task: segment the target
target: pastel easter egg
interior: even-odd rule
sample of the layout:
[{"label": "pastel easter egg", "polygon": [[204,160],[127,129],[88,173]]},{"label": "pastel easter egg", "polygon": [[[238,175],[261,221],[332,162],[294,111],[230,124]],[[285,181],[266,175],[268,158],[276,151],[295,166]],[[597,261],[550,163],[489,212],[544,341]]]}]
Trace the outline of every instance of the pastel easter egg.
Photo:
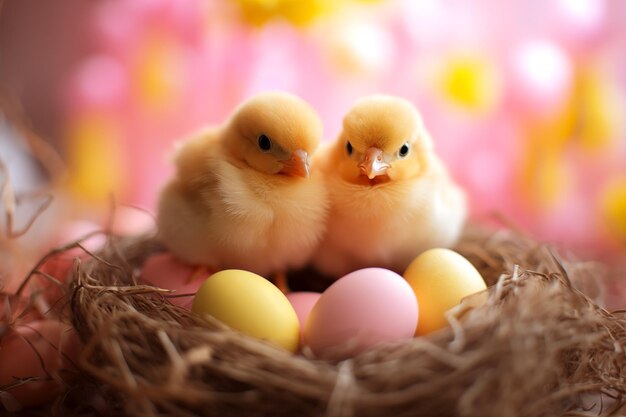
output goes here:
[{"label": "pastel easter egg", "polygon": [[404,276],[419,300],[419,311],[420,321],[416,331],[416,335],[424,335],[445,327],[448,323],[445,317],[446,311],[459,304],[463,298],[470,295],[486,289],[486,284],[477,269],[463,256],[451,250],[442,248],[436,248],[424,252],[414,259],[405,271]]},{"label": "pastel easter egg", "polygon": [[348,274],[336,281],[322,294],[310,313],[306,323],[304,334],[305,344],[317,355],[321,357],[350,356],[361,352],[377,344],[413,338],[418,319],[418,306],[417,300],[410,286],[400,275],[382,268],[366,268]]},{"label": "pastel easter egg", "polygon": [[[48,308],[42,306],[47,309],[42,312],[36,300],[30,295],[0,294],[0,350],[2,345],[2,325],[14,326],[20,323],[26,323],[41,320],[42,315],[54,315],[48,312]],[[34,307],[32,306],[35,300]]]},{"label": "pastel easter egg", "polygon": [[194,266],[186,264],[180,261],[173,255],[169,253],[160,253],[151,256],[148,258],[141,269],[140,278],[144,283],[161,288],[175,291],[176,292],[167,298],[171,303],[191,310],[193,297],[203,282],[210,274],[206,268],[199,266]]},{"label": "pastel easter egg", "polygon": [[210,315],[234,329],[258,338],[266,340],[289,351],[294,352],[298,349],[300,337],[300,327],[297,315],[286,296],[279,289],[266,279],[254,273],[242,270],[223,270],[212,275],[202,284],[193,300],[192,311],[202,316]]},{"label": "pastel easter egg", "polygon": [[[96,252],[104,246],[106,239],[103,233],[95,233],[103,228],[96,223],[85,220],[76,220],[61,225],[59,230],[48,245],[50,249],[55,249],[75,242],[80,240],[81,245],[87,250],[91,252]],[[79,247],[75,247],[58,254],[50,258],[44,265],[44,270],[51,275],[60,281],[64,281],[68,274],[76,258],[83,258],[87,256],[86,252]]]},{"label": "pastel easter egg", "polygon": [[21,378],[37,377],[41,379],[29,381],[21,385],[6,389],[11,399],[3,399],[2,404],[11,411],[37,406],[49,403],[62,393],[63,385],[58,379],[47,380],[46,370],[50,375],[62,377],[64,369],[71,368],[72,364],[68,359],[77,357],[78,339],[72,327],[57,321],[49,320],[42,320],[20,325],[11,330],[1,339],[0,348],[0,386],[12,384]]},{"label": "pastel easter egg", "polygon": [[[305,328],[306,321],[313,307],[320,297],[321,295],[320,293],[312,292],[293,292],[288,294],[287,293],[287,298],[296,312],[300,325],[301,330]],[[303,337],[303,333],[301,331],[301,342],[304,341]]]},{"label": "pastel easter egg", "polygon": [[139,235],[147,233],[155,229],[155,216],[150,212],[137,207],[125,206],[119,206],[114,210],[111,228],[112,233],[116,235],[129,236]]},{"label": "pastel easter egg", "polygon": [[[49,244],[50,249],[59,248],[77,241],[81,240],[81,245],[87,250],[93,253],[97,252],[104,246],[106,239],[102,233],[97,233],[87,238],[91,234],[103,229],[98,224],[85,220],[76,220],[61,225],[58,232]],[[81,247],[75,247],[50,257],[41,267],[41,271],[57,280],[60,284],[64,284],[74,270],[76,259],[85,260],[89,256]],[[32,277],[27,289],[27,293],[37,290],[41,291],[46,301],[51,307],[63,304],[62,300],[65,295],[63,289],[45,277],[38,275]]]}]

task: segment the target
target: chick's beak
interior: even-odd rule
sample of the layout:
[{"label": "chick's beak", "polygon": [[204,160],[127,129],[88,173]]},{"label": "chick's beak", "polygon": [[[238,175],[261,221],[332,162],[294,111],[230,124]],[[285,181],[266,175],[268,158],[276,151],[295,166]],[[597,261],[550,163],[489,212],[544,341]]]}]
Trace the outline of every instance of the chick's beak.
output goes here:
[{"label": "chick's beak", "polygon": [[290,159],[283,161],[283,167],[281,170],[282,173],[293,176],[298,176],[308,178],[309,176],[310,165],[307,151],[301,150],[292,151]]},{"label": "chick's beak", "polygon": [[384,161],[383,156],[383,152],[381,149],[374,147],[370,147],[364,154],[362,162],[359,167],[364,174],[371,180],[377,176],[385,174],[390,165]]}]

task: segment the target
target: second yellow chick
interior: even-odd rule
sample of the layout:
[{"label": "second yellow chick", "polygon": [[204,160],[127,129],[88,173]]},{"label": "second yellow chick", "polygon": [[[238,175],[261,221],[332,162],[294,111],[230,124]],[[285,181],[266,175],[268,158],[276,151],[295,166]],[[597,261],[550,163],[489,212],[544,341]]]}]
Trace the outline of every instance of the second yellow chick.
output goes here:
[{"label": "second yellow chick", "polygon": [[406,100],[391,96],[375,95],[364,98],[357,102],[344,118],[342,131],[334,143],[319,151],[314,162],[325,178],[330,204],[326,235],[314,256],[313,263],[319,271],[336,278],[360,268],[377,266],[394,270],[401,273],[418,254],[433,247],[449,247],[456,242],[464,225],[467,210],[465,193],[450,177],[446,168],[434,152],[432,140],[414,106]]}]

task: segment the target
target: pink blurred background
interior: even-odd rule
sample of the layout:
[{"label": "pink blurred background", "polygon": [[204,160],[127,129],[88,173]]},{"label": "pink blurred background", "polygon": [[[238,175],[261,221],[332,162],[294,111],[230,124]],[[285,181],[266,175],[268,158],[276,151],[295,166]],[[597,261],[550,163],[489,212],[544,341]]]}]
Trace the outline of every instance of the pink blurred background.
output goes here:
[{"label": "pink blurred background", "polygon": [[[152,211],[158,189],[171,171],[167,158],[174,141],[206,124],[220,123],[242,99],[262,90],[281,89],[300,95],[318,110],[325,124],[325,140],[332,140],[339,131],[343,115],[355,100],[372,92],[405,96],[418,106],[442,156],[457,180],[469,191],[473,218],[482,223],[496,212],[539,239],[558,242],[584,255],[619,265],[624,262],[626,235],[626,3],[619,0],[469,0],[345,0],[277,1],[251,0],[66,0],[62,2],[6,1],[0,11],[0,86],[19,101],[34,129],[57,148],[68,165],[68,181],[62,188],[65,203],[43,224],[58,224],[58,218],[94,218],[93,213],[108,208],[107,197],[113,191],[117,201]],[[38,182],[37,174],[17,176],[16,188]],[[12,154],[15,140],[0,141],[0,157]],[[37,171],[10,157],[13,170]],[[3,129],[0,136],[10,137],[9,129]]]}]

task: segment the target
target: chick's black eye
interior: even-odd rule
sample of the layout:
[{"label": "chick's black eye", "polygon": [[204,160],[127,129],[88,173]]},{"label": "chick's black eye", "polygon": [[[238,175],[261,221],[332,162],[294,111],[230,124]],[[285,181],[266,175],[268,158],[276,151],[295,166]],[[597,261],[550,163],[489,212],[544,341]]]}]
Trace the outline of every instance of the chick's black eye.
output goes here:
[{"label": "chick's black eye", "polygon": [[353,148],[350,142],[348,141],[346,144],[346,150],[348,155],[352,155],[353,151]]},{"label": "chick's black eye", "polygon": [[265,152],[269,151],[271,148],[271,141],[267,135],[263,134],[259,136],[258,141],[258,145],[261,150]]},{"label": "chick's black eye", "polygon": [[403,158],[407,156],[409,152],[409,147],[408,143],[406,143],[402,145],[398,152],[398,155]]}]

